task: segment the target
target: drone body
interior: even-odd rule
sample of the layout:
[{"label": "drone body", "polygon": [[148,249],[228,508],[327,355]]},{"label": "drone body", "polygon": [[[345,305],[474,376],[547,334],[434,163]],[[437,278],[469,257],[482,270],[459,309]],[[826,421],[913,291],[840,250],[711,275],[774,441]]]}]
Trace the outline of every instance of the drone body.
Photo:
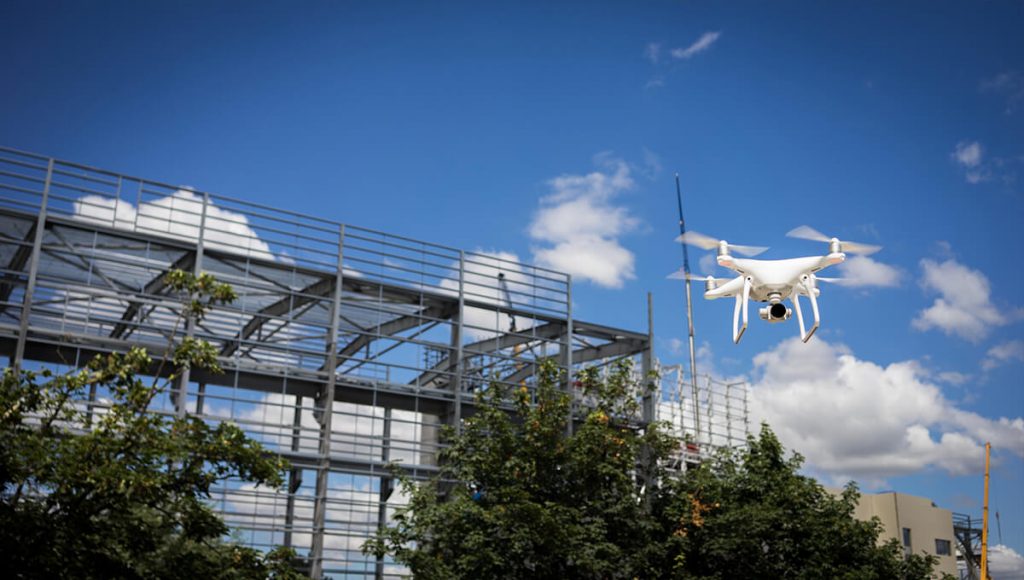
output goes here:
[{"label": "drone body", "polygon": [[[771,323],[783,322],[791,318],[795,310],[802,342],[807,342],[820,326],[820,315],[817,301],[820,291],[817,287],[817,281],[842,282],[836,279],[816,277],[816,273],[827,267],[841,263],[847,258],[845,252],[868,254],[878,251],[880,247],[841,241],[835,238],[829,238],[804,225],[789,232],[788,236],[827,242],[829,251],[825,255],[776,260],[763,260],[733,257],[731,250],[748,255],[757,255],[768,248],[733,245],[695,232],[688,232],[678,237],[678,241],[707,249],[718,248],[717,263],[736,272],[738,277],[724,280],[708,276],[705,280],[705,299],[735,297],[735,304],[733,318],[733,341],[738,344],[747,328],[748,322],[748,305],[751,300],[769,305],[759,310],[760,318]],[[800,301],[801,296],[808,299],[812,308],[813,325],[806,327]],[[782,303],[788,299],[793,306],[792,310]],[[685,277],[675,273],[670,278]]]}]

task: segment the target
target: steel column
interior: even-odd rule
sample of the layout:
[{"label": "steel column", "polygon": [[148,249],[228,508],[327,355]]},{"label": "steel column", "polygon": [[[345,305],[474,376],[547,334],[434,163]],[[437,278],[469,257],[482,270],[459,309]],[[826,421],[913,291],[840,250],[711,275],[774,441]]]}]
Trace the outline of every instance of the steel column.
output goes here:
[{"label": "steel column", "polygon": [[[195,259],[193,265],[193,275],[197,277],[202,274],[206,220],[208,209],[210,203],[209,194],[204,192],[203,201],[197,238]],[[190,368],[186,367],[182,372],[178,382],[174,399],[176,414],[180,417],[187,415],[187,391],[190,378]],[[186,336],[190,338],[194,336],[195,326],[195,320],[190,316],[186,321]]]},{"label": "steel column", "polygon": [[457,435],[462,433],[462,396],[463,386],[462,382],[465,366],[463,351],[465,300],[464,292],[465,278],[465,252],[460,250],[459,267],[459,286],[458,319],[453,340],[455,344],[456,355],[455,374],[452,384],[454,397],[454,416],[453,420]]},{"label": "steel column", "polygon": [[50,187],[51,186],[55,160],[51,157],[48,162],[41,202],[36,224],[29,270],[29,276],[24,295],[20,321],[18,340],[12,365],[15,371],[19,370],[24,356],[29,320],[31,312],[33,295],[35,288],[42,246],[43,235],[45,227]]},{"label": "steel column", "polygon": [[[383,529],[387,522],[387,502],[393,491],[393,478],[389,476],[382,476],[380,480],[377,521],[378,529]],[[385,407],[384,412],[383,437],[381,460],[385,466],[390,462],[390,447],[392,412],[391,407]],[[384,579],[384,563],[383,556],[377,556],[375,564],[375,578],[379,580]]]},{"label": "steel column", "polygon": [[310,556],[311,562],[311,577],[320,579],[323,575],[323,557],[326,523],[326,507],[331,448],[332,422],[336,380],[338,350],[337,346],[340,312],[341,293],[343,285],[343,259],[345,228],[343,224],[339,226],[338,239],[336,278],[331,309],[330,333],[327,346],[329,376],[318,400],[314,404],[321,404],[319,443],[319,462],[316,479],[312,544]]}]

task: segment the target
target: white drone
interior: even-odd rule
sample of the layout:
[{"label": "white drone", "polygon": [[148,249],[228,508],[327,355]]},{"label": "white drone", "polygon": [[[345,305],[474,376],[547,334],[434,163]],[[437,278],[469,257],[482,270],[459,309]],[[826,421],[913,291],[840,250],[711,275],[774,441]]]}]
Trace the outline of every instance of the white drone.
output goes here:
[{"label": "white drone", "polygon": [[[829,237],[807,226],[801,226],[789,231],[786,236],[828,243],[827,255],[775,260],[765,260],[734,258],[730,251],[749,256],[756,256],[768,248],[737,245],[689,230],[675,240],[708,250],[718,248],[717,263],[740,274],[732,279],[719,279],[709,276],[705,279],[705,299],[736,297],[733,320],[733,341],[738,344],[746,329],[748,322],[748,299],[769,304],[759,310],[760,318],[770,323],[782,322],[790,319],[795,309],[802,341],[807,342],[819,327],[820,321],[817,297],[820,293],[816,281],[842,282],[842,279],[817,277],[815,273],[829,266],[841,263],[846,259],[846,253],[868,255],[878,251],[882,247],[845,241]],[[815,322],[808,331],[805,327],[799,299],[800,295],[809,298]],[[681,271],[668,276],[676,279],[688,277]],[[781,302],[788,299],[793,303],[793,309],[788,308]]]}]

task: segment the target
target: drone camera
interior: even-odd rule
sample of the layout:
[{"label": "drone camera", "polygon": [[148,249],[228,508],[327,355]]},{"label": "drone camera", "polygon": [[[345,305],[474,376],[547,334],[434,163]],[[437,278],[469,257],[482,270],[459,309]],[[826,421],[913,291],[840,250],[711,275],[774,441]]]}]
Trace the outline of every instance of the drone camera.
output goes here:
[{"label": "drone camera", "polygon": [[780,303],[774,303],[769,306],[759,309],[759,314],[761,319],[770,322],[782,322],[789,319],[792,315],[792,310]]}]

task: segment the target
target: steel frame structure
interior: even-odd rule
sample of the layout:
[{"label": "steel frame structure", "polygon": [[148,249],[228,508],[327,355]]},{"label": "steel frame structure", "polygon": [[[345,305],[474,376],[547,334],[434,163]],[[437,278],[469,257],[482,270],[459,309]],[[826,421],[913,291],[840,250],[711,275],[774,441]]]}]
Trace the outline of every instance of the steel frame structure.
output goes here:
[{"label": "steel frame structure", "polygon": [[[573,320],[570,276],[491,254],[461,250],[6,148],[0,148],[0,355],[14,368],[44,365],[75,368],[94,355],[144,346],[154,355],[187,334],[202,338],[219,348],[223,375],[193,370],[174,391],[156,401],[156,412],[195,415],[211,421],[231,420],[293,465],[286,489],[276,491],[228,481],[218,491],[212,501],[242,540],[260,549],[282,544],[294,547],[317,576],[384,577],[400,572],[392,563],[363,555],[358,548],[401,503],[386,465],[395,461],[413,478],[435,474],[441,425],[458,426],[473,411],[474,393],[497,382],[533,390],[539,363],[553,359],[568,377],[575,368],[634,357],[643,376],[655,366],[652,331],[641,333]],[[163,280],[174,269],[211,273],[234,287],[240,298],[195,325],[176,327],[180,302]],[[92,391],[83,403],[91,415],[104,412],[107,393]],[[650,395],[643,402],[643,421],[655,421],[663,406]]]}]

